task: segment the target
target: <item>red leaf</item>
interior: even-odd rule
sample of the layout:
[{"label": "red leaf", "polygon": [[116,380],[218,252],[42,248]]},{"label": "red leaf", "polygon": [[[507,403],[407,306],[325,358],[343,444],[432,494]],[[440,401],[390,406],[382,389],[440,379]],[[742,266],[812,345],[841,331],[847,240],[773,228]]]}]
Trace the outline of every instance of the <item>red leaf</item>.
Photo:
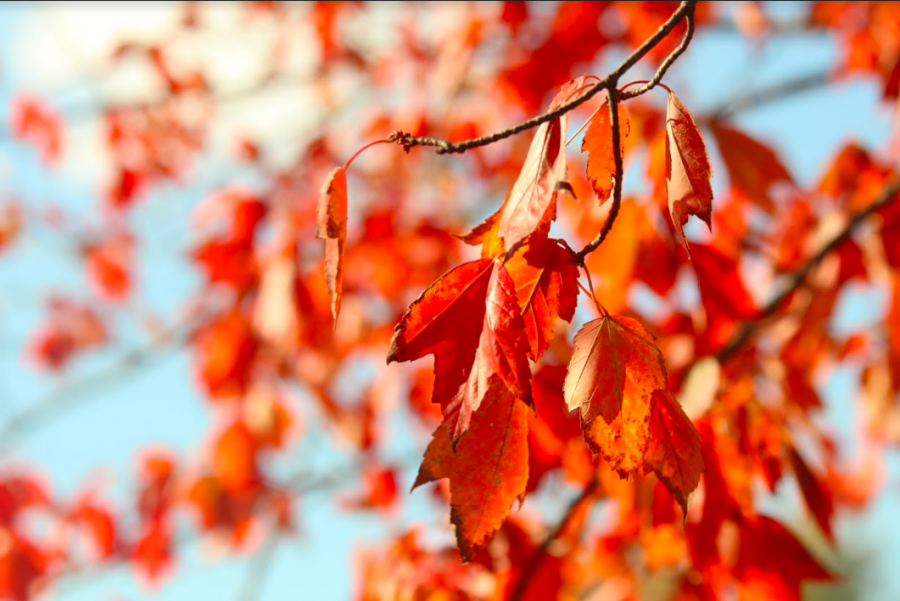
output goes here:
[{"label": "red leaf", "polygon": [[456,526],[457,542],[464,561],[471,561],[478,548],[487,543],[502,525],[515,499],[523,500],[528,479],[527,417],[524,405],[501,388],[487,406],[473,417],[470,430],[459,439],[454,452],[447,430],[443,425],[438,427],[428,448],[413,488],[441,478],[449,478],[451,495],[451,521]]},{"label": "red leaf", "polygon": [[529,344],[529,357],[534,361],[538,361],[548,347],[554,335],[557,317],[571,323],[577,303],[577,285],[578,271],[569,253],[552,240],[532,236],[510,258],[505,265],[515,284],[517,296]]},{"label": "red leaf", "polygon": [[[582,152],[588,151],[587,170],[587,176],[602,205],[608,200],[613,189],[613,182],[615,175],[615,164],[612,143],[612,131],[608,101],[603,104],[585,132],[582,144]],[[618,103],[618,121],[620,133],[620,156],[624,157],[624,142],[630,132],[630,123],[627,112],[623,103]]]},{"label": "red leaf", "polygon": [[[533,140],[524,164],[512,189],[509,199],[498,226],[498,235],[503,238],[507,251],[513,249],[525,238],[538,228],[552,202],[558,183],[566,180],[566,162],[565,145],[567,126],[567,116],[563,115],[540,126]],[[550,110],[556,108],[572,98],[584,83],[585,78],[581,77],[564,85],[551,104]]]},{"label": "red leaf", "polygon": [[711,128],[733,187],[750,200],[768,212],[773,212],[774,206],[769,194],[769,187],[778,182],[791,182],[792,178],[773,150],[741,132],[714,121]]},{"label": "red leaf", "polygon": [[751,516],[743,519],[740,525],[740,543],[739,560],[735,570],[739,579],[738,596],[740,600],[765,599],[784,601],[801,601],[800,586],[806,580],[830,580],[831,576],[810,554],[791,533],[775,520],[765,516]]},{"label": "red leaf", "polygon": [[473,414],[487,397],[502,388],[531,406],[530,373],[527,359],[528,345],[513,282],[501,263],[484,259],[461,265],[447,273],[414,301],[396,329],[387,362],[413,360],[428,354],[435,355],[435,379],[433,400],[441,405],[448,430],[454,442],[467,430]]},{"label": "red leaf", "polygon": [[111,237],[97,244],[91,244],[86,247],[88,278],[101,296],[112,301],[122,301],[128,294],[131,287],[131,279],[130,275],[132,256],[133,239],[128,234],[119,234]]},{"label": "red leaf", "polygon": [[114,553],[116,542],[116,528],[111,512],[95,503],[85,499],[78,504],[72,513],[71,518],[74,522],[79,523],[85,528],[93,543],[96,552],[100,559],[107,559]]},{"label": "red leaf", "polygon": [[701,442],[699,434],[683,410],[677,399],[667,390],[653,392],[649,430],[649,441],[645,458],[645,472],[651,468],[657,476],[680,504],[686,517],[688,498],[698,484],[705,467],[701,451]]},{"label": "red leaf", "polygon": [[666,120],[666,173],[668,202],[671,216],[681,241],[690,257],[690,251],[682,229],[690,215],[698,216],[711,228],[711,214],[712,192],[710,181],[712,174],[706,150],[698,129],[690,114],[674,93],[669,91]]},{"label": "red leaf", "polygon": [[833,536],[831,524],[831,520],[834,509],[833,500],[823,483],[813,472],[796,450],[792,446],[788,451],[788,455],[800,488],[807,505],[824,533],[833,543]]},{"label": "red leaf", "polygon": [[62,122],[58,115],[53,111],[36,99],[29,96],[18,96],[12,101],[9,113],[11,122],[10,129],[16,139],[31,142],[37,146],[41,154],[42,161],[49,166],[55,163],[60,157],[62,145]]},{"label": "red leaf", "polygon": [[698,434],[676,400],[667,390],[667,379],[662,355],[649,332],[637,321],[624,317],[614,318],[608,315],[587,323],[575,336],[573,353],[564,385],[564,396],[569,410],[580,408],[585,438],[592,450],[601,454],[622,477],[654,471],[685,510],[687,496],[697,486],[703,466]]},{"label": "red leaf", "polygon": [[336,167],[326,178],[321,189],[318,204],[316,237],[326,240],[325,261],[326,284],[332,296],[332,312],[335,322],[339,314],[342,295],[343,269],[347,221],[347,187],[344,167]]}]

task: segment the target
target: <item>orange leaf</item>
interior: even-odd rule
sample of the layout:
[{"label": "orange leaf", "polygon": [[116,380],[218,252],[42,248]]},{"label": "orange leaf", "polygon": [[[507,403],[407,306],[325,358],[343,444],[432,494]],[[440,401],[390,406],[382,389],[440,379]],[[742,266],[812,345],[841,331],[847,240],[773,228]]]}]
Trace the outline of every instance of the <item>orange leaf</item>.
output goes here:
[{"label": "orange leaf", "polygon": [[238,421],[233,424],[222,433],[216,442],[213,457],[213,472],[228,491],[239,491],[250,487],[256,483],[258,478],[258,468],[256,460],[257,444],[247,426],[242,422]]},{"label": "orange leaf", "polygon": [[339,314],[342,295],[343,263],[345,248],[347,220],[347,189],[345,169],[337,166],[326,178],[321,189],[317,209],[317,222],[316,237],[326,240],[325,261],[326,284],[332,296],[332,312],[335,322]]},{"label": "orange leaf", "polygon": [[733,187],[770,214],[775,208],[768,192],[771,186],[780,181],[791,182],[792,178],[773,150],[741,132],[714,121],[711,128]]},{"label": "orange leaf", "polygon": [[667,381],[663,358],[650,333],[637,321],[626,317],[606,316],[587,323],[574,338],[574,350],[564,386],[564,397],[570,410],[580,408],[585,439],[594,452],[599,452],[622,477],[654,471],[686,512],[686,498],[696,487],[703,469],[699,435],[676,400],[666,388]]},{"label": "orange leaf", "polygon": [[[567,127],[567,114],[540,125],[532,142],[524,164],[513,187],[506,207],[501,217],[498,228],[498,235],[503,238],[507,251],[513,249],[525,238],[538,228],[553,201],[557,184],[566,180],[566,164],[565,143]],[[564,85],[551,104],[551,111],[568,101],[584,83],[585,78],[581,77]]]},{"label": "orange leaf", "polygon": [[412,305],[397,327],[387,362],[413,360],[428,354],[435,355],[435,378],[433,400],[441,405],[448,430],[454,442],[468,429],[473,414],[488,396],[504,389],[531,406],[530,372],[527,359],[528,345],[513,282],[504,266],[499,262],[483,259],[461,265],[447,273],[424,292]]},{"label": "orange leaf", "polygon": [[569,253],[552,240],[531,236],[512,256],[505,265],[515,285],[516,293],[523,318],[529,346],[529,357],[536,362],[547,349],[554,335],[558,317],[571,323],[577,303],[577,268]]},{"label": "orange leaf", "polygon": [[[587,170],[587,176],[602,205],[608,200],[613,189],[613,182],[615,175],[615,164],[612,143],[612,131],[608,101],[603,104],[585,132],[582,144],[582,152],[588,151]],[[624,142],[630,131],[630,122],[624,104],[618,103],[618,121],[620,133],[620,156],[624,157]]]},{"label": "orange leaf", "polygon": [[456,527],[457,542],[464,561],[472,560],[478,548],[486,544],[502,525],[515,499],[523,500],[528,478],[527,417],[524,405],[501,388],[485,409],[474,416],[469,431],[459,439],[454,452],[447,430],[443,425],[438,427],[428,448],[413,488],[443,478],[450,478],[451,504],[451,520]]},{"label": "orange leaf", "polygon": [[711,214],[712,192],[710,181],[712,174],[706,150],[698,129],[688,111],[674,93],[669,91],[666,121],[666,173],[668,202],[671,215],[679,237],[690,257],[690,252],[683,231],[683,226],[690,215],[698,216],[711,228]]}]

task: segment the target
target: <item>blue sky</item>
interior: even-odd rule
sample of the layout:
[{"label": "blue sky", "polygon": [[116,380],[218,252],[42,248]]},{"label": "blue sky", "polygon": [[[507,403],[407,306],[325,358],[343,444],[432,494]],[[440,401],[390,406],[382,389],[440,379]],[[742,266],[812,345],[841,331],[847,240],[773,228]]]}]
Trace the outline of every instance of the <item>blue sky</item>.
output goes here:
[{"label": "blue sky", "polygon": [[[72,494],[90,477],[113,483],[107,490],[111,498],[125,498],[137,451],[155,443],[180,451],[199,451],[211,417],[194,387],[191,357],[182,350],[167,353],[122,381],[90,391],[83,403],[19,441],[4,461],[38,466],[58,495]],[[404,513],[391,518],[354,516],[335,509],[331,495],[303,498],[298,506],[302,536],[280,542],[257,599],[347,599],[351,592],[353,551],[362,541],[378,544],[413,520],[437,526],[447,518],[435,514],[422,493],[410,497]],[[758,137],[775,142],[785,163],[801,183],[815,182],[825,161],[844,142],[855,139],[870,147],[882,147],[895,124],[892,109],[882,107],[877,86],[858,81],[798,96],[739,115],[738,124]],[[22,343],[43,315],[40,301],[50,289],[80,291],[84,278],[52,235],[25,239],[14,255],[0,256],[0,422],[54,390],[65,390],[65,384],[45,378],[23,360]],[[751,88],[830,66],[837,50],[826,37],[796,37],[756,50],[734,33],[701,33],[665,79],[696,114],[729,98],[739,84]],[[190,245],[189,228],[176,225],[209,190],[231,176],[209,167],[200,183],[184,189],[167,189],[136,207],[133,221],[139,237],[150,242],[136,259],[142,270],[138,293],[144,304],[162,311],[188,297],[201,283],[176,251]],[[62,584],[59,598],[82,601],[110,598],[181,600],[240,598],[252,560],[245,557],[208,560],[202,543],[186,545],[175,576],[153,591],[142,588],[126,567]],[[10,143],[7,136],[0,143],[0,194],[16,193],[34,207],[51,200],[83,215],[93,207],[97,190],[65,175],[48,177],[33,149]],[[889,536],[900,527],[900,501],[896,493],[897,460],[892,456],[890,480],[870,515],[845,520],[838,526],[839,540],[859,539],[881,551],[871,573],[870,598],[900,598],[900,577],[889,569],[900,557],[900,543]],[[0,50],[4,64],[0,77],[0,99],[6,108],[12,95],[35,81],[18,35],[32,12],[53,9],[30,4],[0,10]],[[837,371],[823,390],[828,401],[827,422],[845,437],[850,437],[855,416],[852,371]],[[311,435],[298,444],[282,467],[286,472],[300,466],[323,473],[346,465],[346,456],[323,438]],[[845,299],[836,327],[860,325],[888,302],[883,294],[861,290]],[[388,448],[385,459],[405,464],[425,447],[426,438],[400,435],[414,428],[399,414],[392,424],[394,444]],[[123,350],[141,343],[134,332],[126,332],[116,352],[101,352],[78,365],[80,375],[102,370]],[[85,91],[48,85],[30,90],[58,106],[71,106],[85,101]],[[530,500],[551,512],[564,498]],[[790,502],[770,502],[772,511],[791,515]],[[406,491],[414,476],[408,471],[399,485]],[[129,316],[117,313],[113,318],[123,324]],[[716,173],[725,173],[720,164],[713,164]],[[713,181],[720,190],[725,178]]]}]

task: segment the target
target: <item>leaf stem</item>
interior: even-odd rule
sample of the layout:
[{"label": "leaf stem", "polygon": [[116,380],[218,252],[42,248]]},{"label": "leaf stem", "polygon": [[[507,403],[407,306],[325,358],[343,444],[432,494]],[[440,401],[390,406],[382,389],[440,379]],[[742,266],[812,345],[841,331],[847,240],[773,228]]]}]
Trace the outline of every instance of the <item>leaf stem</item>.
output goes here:
[{"label": "leaf stem", "polygon": [[349,168],[352,162],[364,151],[373,146],[380,144],[387,143],[391,143],[391,139],[383,139],[368,143],[356,151],[346,162],[343,167],[345,170]]}]

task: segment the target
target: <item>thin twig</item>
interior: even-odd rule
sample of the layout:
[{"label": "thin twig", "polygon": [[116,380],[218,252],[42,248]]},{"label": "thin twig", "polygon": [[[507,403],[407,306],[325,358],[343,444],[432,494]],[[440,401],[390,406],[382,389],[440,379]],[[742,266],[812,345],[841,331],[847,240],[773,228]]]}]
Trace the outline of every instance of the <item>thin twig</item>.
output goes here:
[{"label": "thin twig", "polygon": [[695,29],[693,6],[688,13],[686,20],[687,28],[684,36],[678,47],[669,54],[659,67],[651,80],[647,83],[639,88],[625,92],[621,96],[620,100],[624,101],[641,95],[649,91],[658,85],[662,80],[665,74],[674,63],[687,49],[693,37]]},{"label": "thin twig", "polygon": [[891,202],[900,192],[900,180],[897,180],[887,186],[875,200],[851,219],[842,230],[815,254],[801,267],[790,276],[787,286],[761,309],[759,315],[752,321],[745,324],[741,331],[716,353],[716,357],[721,363],[733,356],[755,332],[761,326],[761,322],[775,312],[785,299],[801,287],[812,270],[817,265],[828,255],[832,252],[858,228],[862,223],[876,211]]},{"label": "thin twig", "polygon": [[571,501],[565,512],[554,528],[545,538],[528,562],[508,601],[520,601],[527,589],[531,579],[536,573],[548,551],[550,546],[567,526],[581,505],[591,497],[597,488],[599,483],[596,477],[587,483],[579,495]]},{"label": "thin twig", "polygon": [[613,195],[613,203],[606,220],[599,234],[576,255],[576,262],[584,266],[584,260],[587,254],[594,251],[605,239],[611,230],[620,208],[622,195],[622,181],[624,173],[623,160],[621,149],[621,134],[618,116],[618,91],[613,87],[609,92],[609,100],[610,120],[612,136],[612,146],[615,168]]},{"label": "thin twig", "polygon": [[[558,118],[579,106],[604,89],[614,88],[623,74],[629,70],[668,35],[684,18],[692,18],[697,0],[685,0],[678,7],[661,27],[614,70],[591,87],[582,95],[552,110],[508,128],[489,135],[457,142],[431,137],[416,137],[401,131],[396,131],[391,134],[391,140],[401,145],[406,152],[417,146],[428,146],[436,148],[438,154],[462,153],[473,148],[489,145]],[[631,97],[639,95],[635,93]]]}]

